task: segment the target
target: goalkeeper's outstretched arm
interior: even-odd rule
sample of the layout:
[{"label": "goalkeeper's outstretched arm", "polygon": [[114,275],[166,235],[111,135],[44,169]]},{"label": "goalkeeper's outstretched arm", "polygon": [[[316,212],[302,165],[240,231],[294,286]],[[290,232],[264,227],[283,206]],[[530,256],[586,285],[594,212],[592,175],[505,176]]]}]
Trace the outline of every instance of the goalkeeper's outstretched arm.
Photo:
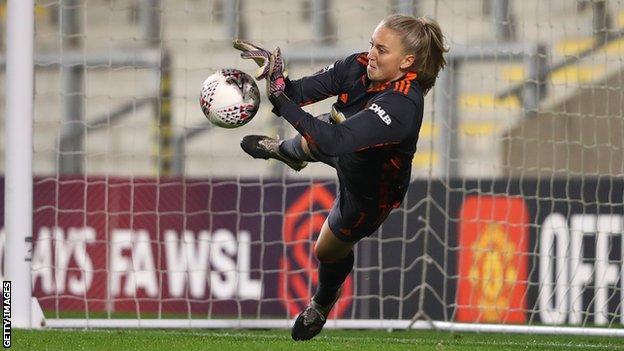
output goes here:
[{"label": "goalkeeper's outstretched arm", "polygon": [[300,106],[303,106],[320,101],[330,97],[337,96],[345,90],[345,84],[348,68],[357,58],[358,54],[354,54],[342,60],[339,60],[312,75],[295,80],[286,80],[286,86],[285,93],[293,102]]},{"label": "goalkeeper's outstretched arm", "polygon": [[324,122],[305,112],[284,94],[270,97],[271,101],[285,119],[304,137],[308,144],[313,146],[329,156],[335,156],[382,145],[398,144],[408,135],[417,134],[420,127],[420,118],[415,118],[423,108],[399,93],[390,92],[382,95],[372,101],[373,103],[370,108],[362,110],[342,123],[336,125]]}]

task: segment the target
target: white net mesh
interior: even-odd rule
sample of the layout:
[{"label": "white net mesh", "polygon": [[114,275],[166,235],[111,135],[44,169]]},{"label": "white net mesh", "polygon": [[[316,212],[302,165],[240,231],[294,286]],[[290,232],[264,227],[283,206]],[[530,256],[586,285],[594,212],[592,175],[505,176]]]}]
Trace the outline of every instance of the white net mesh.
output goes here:
[{"label": "white net mesh", "polygon": [[[357,244],[355,268],[331,317],[351,321],[409,320],[533,325],[614,326],[622,324],[624,193],[622,77],[624,6],[620,1],[444,1],[440,0],[402,1],[226,1],[208,0],[80,1],[36,1],[35,72],[33,290],[49,320],[77,318],[88,323],[123,318],[147,327],[152,319],[174,326],[190,326],[192,321],[220,321],[277,320],[283,327],[308,301],[317,283],[311,247],[336,194],[335,170],[317,163],[296,174],[275,161],[251,160],[236,144],[247,133],[286,137],[296,132],[283,121],[272,116],[266,95],[256,118],[246,126],[228,130],[208,126],[197,101],[202,80],[219,68],[232,67],[253,73],[254,64],[240,59],[230,40],[239,36],[265,47],[281,46],[292,78],[303,77],[353,52],[366,51],[373,29],[385,15],[398,11],[430,16],[439,22],[450,46],[449,65],[425,100],[425,115],[413,164],[413,182],[402,206],[393,212],[377,233]],[[328,113],[334,98],[304,108],[312,114]]]}]

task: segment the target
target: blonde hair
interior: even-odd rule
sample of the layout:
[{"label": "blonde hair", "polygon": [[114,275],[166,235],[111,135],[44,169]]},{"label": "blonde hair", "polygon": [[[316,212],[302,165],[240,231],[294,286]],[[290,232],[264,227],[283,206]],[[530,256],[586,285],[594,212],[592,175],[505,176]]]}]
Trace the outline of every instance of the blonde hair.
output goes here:
[{"label": "blonde hair", "polygon": [[444,57],[444,53],[448,52],[449,48],[444,45],[445,38],[438,23],[434,20],[426,17],[421,17],[417,18],[406,15],[395,14],[387,17],[381,21],[380,26],[383,26],[396,32],[400,35],[404,49],[404,53],[415,55],[415,60],[409,70],[417,73],[417,79],[421,86],[425,95],[433,87],[437,78],[439,71],[446,66],[446,61]]}]

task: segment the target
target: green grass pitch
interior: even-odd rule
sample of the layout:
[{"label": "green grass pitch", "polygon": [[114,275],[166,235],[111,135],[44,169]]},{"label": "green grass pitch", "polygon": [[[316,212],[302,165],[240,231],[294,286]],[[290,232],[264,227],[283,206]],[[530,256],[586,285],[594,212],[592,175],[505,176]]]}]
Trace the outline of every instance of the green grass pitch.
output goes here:
[{"label": "green grass pitch", "polygon": [[614,350],[624,350],[624,338],[554,335],[497,334],[454,333],[430,331],[397,331],[391,332],[375,330],[325,330],[313,340],[305,342],[293,342],[287,330],[43,330],[37,331],[13,330],[11,349],[18,350],[165,350],[214,350],[218,351],[233,350],[239,351],[256,350],[308,350],[312,351],[333,350],[379,351],[384,350],[463,350]]}]

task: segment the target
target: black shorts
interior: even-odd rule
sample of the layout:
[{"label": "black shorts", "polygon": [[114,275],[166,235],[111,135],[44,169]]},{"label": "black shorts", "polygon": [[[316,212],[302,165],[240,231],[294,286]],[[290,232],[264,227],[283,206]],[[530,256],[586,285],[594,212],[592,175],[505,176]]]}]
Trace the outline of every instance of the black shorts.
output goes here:
[{"label": "black shorts", "polygon": [[358,198],[343,186],[340,186],[338,195],[328,216],[328,223],[331,230],[338,239],[348,242],[356,242],[374,233],[388,216],[393,207],[384,206],[377,202],[363,200]]}]

